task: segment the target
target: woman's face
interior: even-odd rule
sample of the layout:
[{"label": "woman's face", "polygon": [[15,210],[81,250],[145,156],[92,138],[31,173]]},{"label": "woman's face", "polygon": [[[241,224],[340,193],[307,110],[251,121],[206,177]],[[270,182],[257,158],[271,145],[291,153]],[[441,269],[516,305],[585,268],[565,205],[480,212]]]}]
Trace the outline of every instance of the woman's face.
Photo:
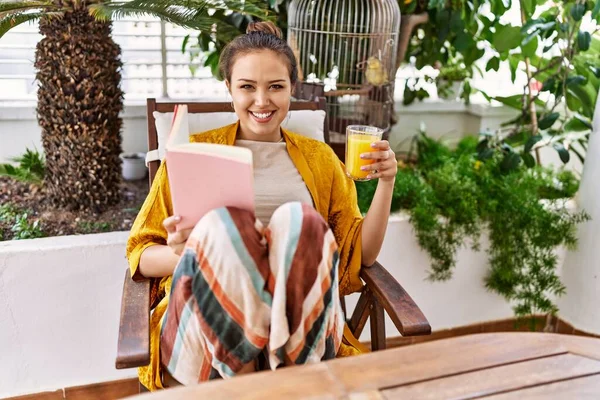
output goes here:
[{"label": "woman's face", "polygon": [[235,111],[240,121],[240,138],[259,141],[279,141],[281,137],[280,130],[280,125],[287,115],[290,105],[292,90],[288,66],[283,57],[270,50],[263,50],[238,56],[234,62],[231,72],[231,82],[227,82],[233,101]]}]

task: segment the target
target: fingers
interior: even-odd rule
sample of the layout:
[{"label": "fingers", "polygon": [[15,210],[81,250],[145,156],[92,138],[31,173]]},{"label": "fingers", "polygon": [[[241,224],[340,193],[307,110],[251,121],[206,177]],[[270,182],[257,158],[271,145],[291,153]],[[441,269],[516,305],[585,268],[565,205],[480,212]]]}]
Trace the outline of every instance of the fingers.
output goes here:
[{"label": "fingers", "polygon": [[389,151],[372,151],[374,152],[363,153],[360,155],[361,159],[386,160],[390,157],[390,155]]},{"label": "fingers", "polygon": [[372,143],[371,146],[373,148],[379,150],[386,151],[390,149],[390,145],[388,141],[386,140],[380,140],[382,141],[377,141]]},{"label": "fingers", "polygon": [[382,170],[386,168],[387,167],[389,168],[388,164],[384,162],[375,162],[375,163],[363,166],[362,165],[360,169],[363,171],[367,171]]},{"label": "fingers", "polygon": [[170,216],[163,221],[163,226],[169,234],[177,232],[176,231],[176,227],[177,223],[179,223],[181,219],[179,216]]},{"label": "fingers", "polygon": [[192,229],[186,229],[170,234],[169,235],[167,241],[167,245],[172,246],[174,246],[182,244],[186,242],[189,237],[191,233]]}]

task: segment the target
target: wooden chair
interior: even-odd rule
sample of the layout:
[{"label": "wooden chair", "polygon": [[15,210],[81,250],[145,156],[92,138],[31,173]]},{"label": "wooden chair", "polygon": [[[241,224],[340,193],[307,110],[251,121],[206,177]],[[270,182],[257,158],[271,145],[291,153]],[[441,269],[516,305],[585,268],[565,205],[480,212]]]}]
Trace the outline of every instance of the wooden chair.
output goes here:
[{"label": "wooden chair", "polygon": [[[373,266],[362,269],[361,278],[365,283],[356,307],[348,321],[349,327],[358,339],[370,316],[371,350],[381,350],[386,348],[384,312],[387,312],[396,327],[403,336],[425,335],[431,332],[429,323],[411,297],[384,267],[377,262]],[[122,369],[143,366],[149,363],[150,280],[133,281],[128,268],[125,273],[121,309],[116,364],[116,369]],[[176,103],[158,103],[153,99],[148,99],[147,103],[149,151],[158,148],[156,127],[153,112],[172,112]],[[232,112],[230,103],[187,103],[189,113]],[[290,110],[325,110],[325,100],[321,98],[314,101],[293,101]],[[151,184],[159,165],[159,161],[153,161],[149,165]],[[329,139],[326,118],[324,124],[324,138],[327,143]],[[343,307],[346,312],[345,302],[341,299]]]}]

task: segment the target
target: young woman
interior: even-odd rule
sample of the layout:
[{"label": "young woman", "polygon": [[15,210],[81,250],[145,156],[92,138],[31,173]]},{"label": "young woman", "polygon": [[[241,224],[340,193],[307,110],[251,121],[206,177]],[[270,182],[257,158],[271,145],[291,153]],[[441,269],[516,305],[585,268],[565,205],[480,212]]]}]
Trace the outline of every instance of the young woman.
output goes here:
[{"label": "young woman", "polygon": [[173,215],[165,162],[159,168],[150,192],[133,226],[126,249],[133,279],[153,278],[153,312],[151,318],[151,363],[140,370],[140,381],[150,390],[165,387],[165,379],[187,384],[285,365],[308,363],[359,352],[345,325],[339,297],[362,288],[359,273],[361,265],[372,265],[380,250],[386,229],[397,166],[395,156],[387,141],[379,141],[362,157],[376,160],[369,168],[371,177],[379,179],[372,205],[364,220],[358,209],[354,182],[345,175],[343,165],[327,144],[283,130],[280,125],[287,116],[297,75],[296,58],[273,23],[256,23],[249,26],[247,32],[230,43],[221,56],[220,67],[233,100],[232,105],[239,119],[235,124],[192,136],[190,141],[217,143],[246,147],[252,150],[254,159],[256,214],[228,207],[207,213],[192,230],[175,232],[178,216]]}]

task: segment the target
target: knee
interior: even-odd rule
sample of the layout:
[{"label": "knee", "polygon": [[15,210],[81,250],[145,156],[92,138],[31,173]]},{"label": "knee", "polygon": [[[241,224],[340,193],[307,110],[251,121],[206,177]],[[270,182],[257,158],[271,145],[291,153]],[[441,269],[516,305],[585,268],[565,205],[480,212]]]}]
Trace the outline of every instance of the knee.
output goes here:
[{"label": "knee", "polygon": [[328,225],[321,215],[310,205],[298,202],[288,202],[277,208],[273,214],[270,221],[270,225],[275,226],[288,224],[290,225],[299,224],[302,228],[302,230],[316,231],[325,231],[329,229]]}]

